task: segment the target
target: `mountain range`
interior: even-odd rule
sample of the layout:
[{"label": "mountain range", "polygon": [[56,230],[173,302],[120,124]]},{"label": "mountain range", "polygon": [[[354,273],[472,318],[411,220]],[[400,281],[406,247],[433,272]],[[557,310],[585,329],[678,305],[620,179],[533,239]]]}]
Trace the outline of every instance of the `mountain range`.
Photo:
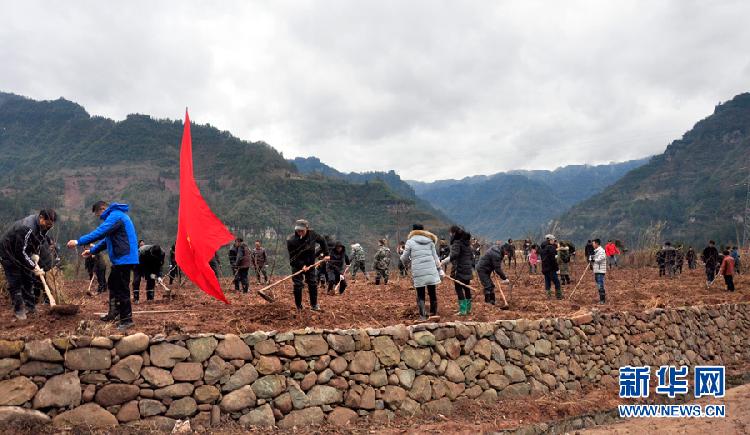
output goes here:
[{"label": "mountain range", "polygon": [[555,170],[520,170],[467,177],[460,180],[440,180],[433,182],[408,181],[419,197],[427,201],[452,219],[463,224],[472,231],[494,240],[513,238],[537,238],[543,233],[550,230],[550,222],[575,204],[601,191],[632,169],[647,163],[647,159],[593,166],[587,165],[574,165],[562,167]]},{"label": "mountain range", "polygon": [[[415,221],[445,236],[448,225],[453,221],[488,239],[538,237],[548,230],[577,242],[593,237],[617,238],[629,245],[654,245],[666,239],[690,244],[710,238],[722,241],[740,240],[745,212],[750,161],[750,94],[745,93],[715,107],[714,112],[668,146],[664,153],[649,158],[599,166],[573,165],[550,171],[512,171],[430,183],[402,180],[396,172],[343,173],[312,157],[287,160],[267,143],[244,141],[210,125],[192,125],[196,175],[201,191],[215,212],[235,234],[248,238],[260,238],[276,246],[291,230],[293,219],[306,217],[318,231],[348,242],[358,241],[371,248],[378,238],[402,239]],[[147,115],[130,114],[122,122],[88,114],[82,106],[68,100],[38,101],[8,93],[0,93],[0,225],[4,226],[42,207],[56,207],[62,218],[55,230],[56,239],[66,240],[92,228],[96,224],[89,205],[99,199],[128,202],[141,237],[150,242],[171,244],[177,226],[179,145],[183,121],[155,119]]]},{"label": "mountain range", "polygon": [[[133,114],[120,121],[89,115],[83,107],[69,100],[39,101],[8,93],[0,93],[0,223],[3,227],[43,207],[56,207],[62,219],[53,232],[57,240],[67,240],[93,228],[97,223],[90,211],[91,204],[100,199],[129,203],[139,236],[149,242],[171,245],[177,228],[179,148],[183,121],[155,119],[147,115]],[[393,239],[405,233],[413,222],[421,222],[437,231],[444,231],[449,222],[438,213],[419,205],[417,197],[400,195],[383,182],[351,183],[344,180],[303,175],[277,151],[266,143],[244,141],[212,126],[192,124],[195,175],[202,193],[213,210],[237,236],[262,239],[273,248],[290,233],[295,218],[307,218],[316,230],[349,243],[356,241],[372,247],[378,238],[387,237]]]},{"label": "mountain range", "polygon": [[593,236],[621,239],[635,245],[653,245],[667,240],[686,243],[705,243],[709,238],[721,243],[741,244],[743,237],[742,225],[747,216],[750,168],[750,93],[743,93],[722,104],[717,105],[711,115],[700,121],[680,138],[669,144],[663,154],[654,157],[646,164],[629,172],[610,187],[578,204],[558,218],[560,232],[575,240]]}]

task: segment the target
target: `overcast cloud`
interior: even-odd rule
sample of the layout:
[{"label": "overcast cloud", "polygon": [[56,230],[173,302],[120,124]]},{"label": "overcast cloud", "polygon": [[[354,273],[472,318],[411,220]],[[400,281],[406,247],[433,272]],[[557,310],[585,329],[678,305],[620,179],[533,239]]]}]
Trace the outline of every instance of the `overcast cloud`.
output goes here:
[{"label": "overcast cloud", "polygon": [[342,171],[395,170],[404,178],[426,180],[484,174],[513,169],[551,169],[565,164],[620,161],[658,153],[713,110],[714,105],[750,89],[750,1],[497,1],[265,1],[261,2],[145,1],[0,1],[0,89],[43,100],[64,97],[84,105],[89,113],[119,119],[134,111],[162,118],[180,118],[187,105],[195,122],[211,124],[247,140],[264,140],[289,157],[313,155]]}]

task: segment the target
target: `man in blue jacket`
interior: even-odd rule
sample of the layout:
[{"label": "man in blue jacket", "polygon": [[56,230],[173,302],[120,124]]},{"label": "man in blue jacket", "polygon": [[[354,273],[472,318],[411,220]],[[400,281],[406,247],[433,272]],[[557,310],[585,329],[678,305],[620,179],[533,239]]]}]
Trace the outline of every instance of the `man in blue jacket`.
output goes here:
[{"label": "man in blue jacket", "polygon": [[138,247],[138,240],[135,228],[127,213],[129,209],[129,205],[116,203],[110,204],[103,201],[98,201],[93,205],[92,210],[103,222],[94,231],[81,237],[77,240],[70,240],[67,244],[68,248],[74,248],[79,245],[86,245],[93,242],[97,242],[93,248],[83,251],[82,256],[85,258],[102,251],[106,246],[112,265],[108,281],[109,295],[109,310],[107,315],[100,317],[104,321],[110,321],[119,320],[118,329],[125,330],[133,326],[130,296],[130,277],[133,267],[139,264]]}]

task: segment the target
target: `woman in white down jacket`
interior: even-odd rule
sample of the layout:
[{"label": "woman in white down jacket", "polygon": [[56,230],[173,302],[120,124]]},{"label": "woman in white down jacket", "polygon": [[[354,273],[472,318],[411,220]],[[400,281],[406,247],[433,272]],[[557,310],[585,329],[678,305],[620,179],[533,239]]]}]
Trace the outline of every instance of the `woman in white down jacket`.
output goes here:
[{"label": "woman in white down jacket", "polygon": [[441,274],[440,263],[435,246],[438,239],[434,234],[424,230],[423,225],[415,224],[408,237],[404,251],[400,258],[404,264],[411,264],[411,269],[413,280],[413,284],[417,291],[417,303],[421,320],[427,320],[425,305],[425,289],[429,295],[430,303],[430,316],[436,316],[438,306],[436,292],[436,287],[441,281]]}]

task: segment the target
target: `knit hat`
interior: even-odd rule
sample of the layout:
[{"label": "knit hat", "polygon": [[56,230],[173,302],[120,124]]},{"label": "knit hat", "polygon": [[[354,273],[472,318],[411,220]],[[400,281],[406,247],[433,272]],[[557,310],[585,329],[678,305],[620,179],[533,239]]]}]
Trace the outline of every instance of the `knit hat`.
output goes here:
[{"label": "knit hat", "polygon": [[556,240],[554,235],[550,234],[547,234],[545,237],[545,239],[550,240]]},{"label": "knit hat", "polygon": [[304,219],[300,219],[295,221],[295,231],[300,230],[304,230],[309,229],[309,222]]}]

